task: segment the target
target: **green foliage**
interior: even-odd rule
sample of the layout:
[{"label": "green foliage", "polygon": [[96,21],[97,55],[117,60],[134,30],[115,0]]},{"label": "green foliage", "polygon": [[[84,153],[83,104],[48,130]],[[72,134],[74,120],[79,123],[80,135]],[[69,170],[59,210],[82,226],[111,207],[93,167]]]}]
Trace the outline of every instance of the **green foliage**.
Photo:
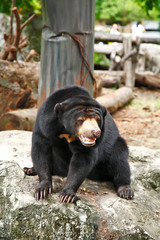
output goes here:
[{"label": "green foliage", "polygon": [[[148,18],[156,20],[159,19],[160,9],[160,5],[159,0],[149,1],[151,0],[125,0],[125,4],[123,0],[96,0],[96,9],[95,16],[96,20],[104,20],[109,24],[116,23],[120,23],[123,25],[125,25],[133,21],[138,20],[143,20]],[[149,13],[149,18],[148,16]]]},{"label": "green foliage", "polygon": [[94,64],[97,64],[109,66],[110,65],[110,61],[104,54],[94,53]]},{"label": "green foliage", "polygon": [[[23,10],[21,11],[22,15],[27,16],[28,16],[34,13],[39,14],[41,14],[41,1],[39,0],[16,0],[16,4],[15,4],[18,9],[20,8]],[[3,0],[2,2],[1,0],[0,8],[0,12],[5,13],[9,15],[10,15],[11,6],[12,2],[11,0]]]},{"label": "green foliage", "polygon": [[97,2],[99,8],[98,15],[96,15],[96,18],[99,17],[99,20],[106,20],[107,22],[107,24],[111,24],[115,22],[116,22],[120,23],[124,25],[127,24],[132,21],[139,19],[139,16],[142,16],[141,9],[133,0],[126,0],[124,5],[124,1],[118,0],[107,0],[109,1],[103,0],[96,0],[96,9],[97,7]]},{"label": "green foliage", "polygon": [[160,1],[158,0],[151,0],[153,1],[149,0],[135,0],[143,10],[147,12],[148,15],[152,15],[153,12],[156,13],[157,17],[160,17]]},{"label": "green foliage", "polygon": [[[106,24],[111,24],[115,22],[120,23],[123,25],[125,25],[135,20],[143,20],[149,18],[149,19],[158,20],[160,17],[160,1],[158,0],[124,0],[126,1],[118,0],[95,0],[96,5],[95,10],[95,16],[96,20],[104,20],[108,23]],[[22,9],[21,13],[25,18],[29,16],[34,13],[39,14],[41,14],[41,0],[16,0],[16,4],[17,8],[21,8]],[[10,0],[1,0],[0,8],[0,12],[10,15],[11,3],[13,2]]]}]

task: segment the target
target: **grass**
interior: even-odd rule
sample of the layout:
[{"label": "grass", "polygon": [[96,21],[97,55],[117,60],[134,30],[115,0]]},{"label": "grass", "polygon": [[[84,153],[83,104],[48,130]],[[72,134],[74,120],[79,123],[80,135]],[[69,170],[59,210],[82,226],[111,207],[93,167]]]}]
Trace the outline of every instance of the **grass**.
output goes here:
[{"label": "grass", "polygon": [[160,110],[160,99],[157,99],[155,102],[155,108],[156,110]]},{"label": "grass", "polygon": [[136,99],[136,98],[131,101],[128,105],[129,108],[131,109],[140,111],[141,110],[147,112],[145,111],[149,112],[160,111],[160,99],[154,98],[154,97],[151,99]]}]

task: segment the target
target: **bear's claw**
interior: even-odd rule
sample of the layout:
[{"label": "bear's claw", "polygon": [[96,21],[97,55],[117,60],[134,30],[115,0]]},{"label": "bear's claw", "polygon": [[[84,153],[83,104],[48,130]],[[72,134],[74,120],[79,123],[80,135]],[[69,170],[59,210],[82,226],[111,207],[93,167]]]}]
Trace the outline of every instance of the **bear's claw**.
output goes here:
[{"label": "bear's claw", "polygon": [[46,198],[48,198],[46,197],[50,194],[52,194],[53,190],[51,184],[47,181],[42,181],[38,186],[35,191],[35,192],[34,196],[36,200],[40,200]]},{"label": "bear's claw", "polygon": [[69,194],[61,193],[59,197],[60,201],[59,199],[60,203],[75,203],[80,199],[74,194]]},{"label": "bear's claw", "polygon": [[119,197],[129,200],[129,199],[133,199],[134,197],[134,192],[130,186],[131,185],[123,185],[125,186],[120,186],[118,189],[117,193]]}]

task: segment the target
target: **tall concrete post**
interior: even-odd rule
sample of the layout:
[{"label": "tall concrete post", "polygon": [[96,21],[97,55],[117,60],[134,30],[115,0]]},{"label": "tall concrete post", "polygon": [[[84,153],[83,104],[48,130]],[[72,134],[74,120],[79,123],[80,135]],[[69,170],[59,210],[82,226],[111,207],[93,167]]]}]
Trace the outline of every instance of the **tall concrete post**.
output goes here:
[{"label": "tall concrete post", "polygon": [[57,89],[66,85],[74,85],[72,84],[82,85],[92,93],[93,89],[92,76],[89,71],[88,67],[90,67],[91,72],[93,72],[94,62],[93,63],[94,37],[94,18],[95,0],[42,0],[42,6],[43,26],[42,31],[41,54],[41,60],[39,84],[39,107],[47,96],[48,96]]}]

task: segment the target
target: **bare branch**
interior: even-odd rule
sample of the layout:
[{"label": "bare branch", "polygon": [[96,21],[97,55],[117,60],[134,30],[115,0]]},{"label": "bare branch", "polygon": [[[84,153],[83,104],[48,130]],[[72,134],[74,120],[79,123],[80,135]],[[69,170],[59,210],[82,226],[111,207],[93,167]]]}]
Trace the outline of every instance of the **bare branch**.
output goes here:
[{"label": "bare branch", "polygon": [[36,14],[34,14],[24,22],[21,27],[21,32],[23,28],[36,17]]},{"label": "bare branch", "polygon": [[13,33],[13,9],[15,6],[15,0],[12,0],[11,11],[10,22],[10,26],[9,35],[11,36]]},{"label": "bare branch", "polygon": [[128,58],[136,54],[137,54],[137,49],[135,48],[133,49],[132,49],[129,53],[124,56],[123,57],[121,60],[121,64],[124,64],[125,61],[129,59]]},{"label": "bare branch", "polygon": [[20,39],[22,40],[18,43],[21,44],[27,39],[27,36],[26,36],[22,39]]},{"label": "bare branch", "polygon": [[[11,12],[10,27],[8,36],[5,32],[4,35],[5,44],[4,46],[0,53],[0,59],[8,60],[9,61],[13,61],[17,59],[17,51],[22,51],[20,50],[25,47],[30,43],[27,41],[25,41],[27,37],[26,35],[22,40],[21,37],[21,33],[24,27],[36,17],[36,14],[34,14],[29,18],[21,25],[20,15],[19,12],[15,6],[15,1],[17,0],[10,0],[12,1]],[[13,18],[15,15],[16,23],[16,32],[13,36]]]},{"label": "bare branch", "polygon": [[14,6],[13,11],[15,15],[16,21],[16,35],[15,40],[13,45],[16,47],[18,47],[19,42],[21,33],[21,24],[19,15],[18,11],[16,7],[15,8]]},{"label": "bare branch", "polygon": [[28,55],[25,61],[27,62],[31,61],[30,60],[35,54],[36,53],[34,49],[32,49]]},{"label": "bare branch", "polygon": [[7,33],[5,31],[4,34],[4,40],[7,41],[8,37],[9,37]]},{"label": "bare branch", "polygon": [[25,42],[24,42],[20,44],[19,43],[18,50],[23,48],[29,45],[29,42],[27,41]]},{"label": "bare branch", "polygon": [[16,47],[12,46],[9,50],[9,52],[16,53],[17,51]]}]

